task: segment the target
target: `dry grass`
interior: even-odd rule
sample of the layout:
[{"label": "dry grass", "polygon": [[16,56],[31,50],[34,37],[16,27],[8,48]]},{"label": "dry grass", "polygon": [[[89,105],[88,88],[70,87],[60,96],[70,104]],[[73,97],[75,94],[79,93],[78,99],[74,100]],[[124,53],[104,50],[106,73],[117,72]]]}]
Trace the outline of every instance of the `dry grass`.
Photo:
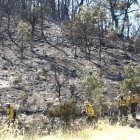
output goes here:
[{"label": "dry grass", "polygon": [[1,137],[0,140],[28,140],[26,139],[31,140],[67,140],[65,139],[70,140],[140,140],[140,133],[139,129],[130,128],[127,126],[122,127],[117,125],[115,126],[110,126],[106,124],[103,123],[96,126],[96,129],[92,127],[84,128],[80,131],[76,132],[67,131],[65,132],[59,131],[54,134],[52,134],[45,136],[40,137],[35,135],[31,137],[20,136],[14,137],[10,134],[5,135],[5,137]]}]

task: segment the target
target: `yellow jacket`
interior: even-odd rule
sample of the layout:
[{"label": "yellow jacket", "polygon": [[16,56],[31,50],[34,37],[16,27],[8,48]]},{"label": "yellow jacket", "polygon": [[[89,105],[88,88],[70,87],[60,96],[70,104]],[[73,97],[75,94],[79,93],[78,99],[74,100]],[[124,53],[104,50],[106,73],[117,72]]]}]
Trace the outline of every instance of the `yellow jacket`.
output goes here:
[{"label": "yellow jacket", "polygon": [[95,111],[92,105],[90,104],[92,103],[86,102],[85,101],[86,111],[87,115],[90,116],[96,116]]},{"label": "yellow jacket", "polygon": [[139,99],[137,95],[130,95],[129,94],[128,99],[129,104],[136,103],[138,103]]},{"label": "yellow jacket", "polygon": [[124,98],[121,99],[121,97],[118,101],[118,108],[121,107],[128,107],[128,100]]},{"label": "yellow jacket", "polygon": [[14,110],[11,106],[9,107],[8,107],[6,111],[7,111],[7,114],[9,123],[13,123],[14,117]]}]

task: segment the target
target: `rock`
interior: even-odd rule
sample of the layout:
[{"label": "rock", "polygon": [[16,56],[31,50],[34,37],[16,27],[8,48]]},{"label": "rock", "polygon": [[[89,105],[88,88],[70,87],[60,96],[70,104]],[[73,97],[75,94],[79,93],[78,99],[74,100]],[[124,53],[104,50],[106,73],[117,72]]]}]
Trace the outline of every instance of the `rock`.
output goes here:
[{"label": "rock", "polygon": [[50,26],[49,25],[45,25],[45,28],[50,28]]},{"label": "rock", "polygon": [[24,87],[20,84],[16,85],[15,84],[14,88],[20,90],[24,89],[22,88]]},{"label": "rock", "polygon": [[39,46],[43,46],[45,45],[41,43],[40,45],[39,43]]},{"label": "rock", "polygon": [[[17,36],[14,36],[13,39],[17,39]],[[11,44],[10,43],[10,45],[11,45]]]},{"label": "rock", "polygon": [[53,102],[53,98],[51,98],[45,97],[45,99],[48,103],[52,103]]},{"label": "rock", "polygon": [[1,69],[3,70],[7,70],[9,69],[5,66]]},{"label": "rock", "polygon": [[34,95],[32,94],[31,92],[29,95],[30,97]]},{"label": "rock", "polygon": [[39,76],[39,79],[45,81],[48,79],[44,76]]},{"label": "rock", "polygon": [[39,49],[36,49],[36,51],[39,51]]},{"label": "rock", "polygon": [[45,40],[40,40],[41,43],[45,43]]},{"label": "rock", "polygon": [[37,42],[38,40],[37,36],[35,39],[34,37],[34,41]]},{"label": "rock", "polygon": [[77,71],[76,70],[72,70],[71,75],[72,78],[76,78],[77,76],[77,72],[76,74]]}]

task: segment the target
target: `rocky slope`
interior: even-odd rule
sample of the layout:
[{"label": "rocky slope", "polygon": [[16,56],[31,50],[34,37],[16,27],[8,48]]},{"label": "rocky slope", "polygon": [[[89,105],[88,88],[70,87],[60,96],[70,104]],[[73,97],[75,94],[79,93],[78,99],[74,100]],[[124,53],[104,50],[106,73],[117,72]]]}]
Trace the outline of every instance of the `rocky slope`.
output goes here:
[{"label": "rocky slope", "polygon": [[[58,25],[52,22],[46,22],[45,25],[44,36],[45,34],[46,40],[38,37],[39,32],[36,26],[36,36],[34,39],[34,52],[30,52],[29,43],[30,42],[26,43],[27,47],[24,53],[25,58],[21,61],[19,52],[19,48],[11,41],[7,35],[5,25],[0,29],[2,34],[1,35],[3,39],[1,40],[0,47],[1,52],[0,59],[0,88],[1,106],[6,102],[12,102],[16,108],[23,108],[26,110],[45,110],[48,102],[58,102],[58,92],[56,92],[56,82],[55,71],[60,82],[61,83],[66,81],[62,88],[61,95],[61,101],[68,100],[73,97],[79,106],[83,106],[84,99],[83,101],[82,95],[84,91],[84,87],[81,87],[78,82],[79,80],[77,74],[78,69],[81,67],[85,67],[90,66],[94,70],[98,70],[100,69],[106,80],[107,85],[108,89],[105,95],[107,99],[111,101],[117,96],[117,92],[119,87],[119,83],[124,77],[123,66],[131,61],[131,55],[128,51],[128,58],[124,58],[124,53],[121,46],[121,42],[117,42],[115,48],[105,46],[102,51],[102,65],[103,66],[99,67],[99,55],[97,47],[92,52],[92,57],[90,62],[86,60],[84,55],[78,48],[78,55],[77,59],[74,59],[73,46],[63,36],[63,31],[60,25]],[[16,29],[16,24],[13,23],[13,26],[9,28],[12,34],[12,38],[17,44]],[[76,87],[76,90],[72,96],[70,90],[70,85],[75,83]],[[140,62],[140,54],[135,54],[135,61]]]}]

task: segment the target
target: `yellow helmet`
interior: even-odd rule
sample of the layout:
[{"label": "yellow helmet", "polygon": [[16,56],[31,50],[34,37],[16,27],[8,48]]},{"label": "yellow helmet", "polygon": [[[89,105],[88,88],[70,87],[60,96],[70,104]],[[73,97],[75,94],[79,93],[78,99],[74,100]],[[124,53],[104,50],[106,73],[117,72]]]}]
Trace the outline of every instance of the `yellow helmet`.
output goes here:
[{"label": "yellow helmet", "polygon": [[132,93],[132,91],[128,91],[128,95],[131,95]]},{"label": "yellow helmet", "polygon": [[125,95],[121,93],[120,95],[119,93],[119,97],[123,97]]},{"label": "yellow helmet", "polygon": [[11,105],[8,101],[5,105],[5,107],[9,108]]},{"label": "yellow helmet", "polygon": [[91,104],[87,101],[86,100],[85,105],[89,105]]}]

